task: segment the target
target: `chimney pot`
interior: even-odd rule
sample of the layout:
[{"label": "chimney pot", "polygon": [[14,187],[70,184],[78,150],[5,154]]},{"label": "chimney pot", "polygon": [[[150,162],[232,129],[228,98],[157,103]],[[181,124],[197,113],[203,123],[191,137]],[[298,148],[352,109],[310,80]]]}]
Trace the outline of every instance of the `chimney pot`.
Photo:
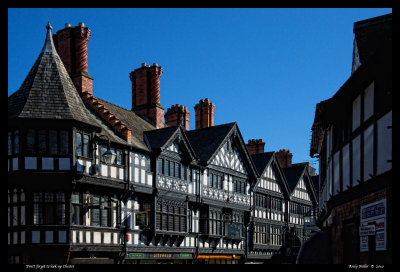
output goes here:
[{"label": "chimney pot", "polygon": [[162,67],[157,65],[157,67],[151,67],[145,63],[141,63],[141,67],[136,69],[130,73],[130,77],[132,84],[132,109],[135,113],[140,114],[147,117],[158,128],[162,128],[164,125],[164,108],[161,107],[160,102],[160,78],[162,74]]},{"label": "chimney pot", "polygon": [[250,155],[264,153],[264,149],[265,143],[262,139],[250,139],[248,140],[248,144],[246,144],[246,146],[250,154]]},{"label": "chimney pot", "polygon": [[84,27],[84,23],[83,22],[79,22],[78,25],[78,26],[83,27]]},{"label": "chimney pot", "polygon": [[[88,63],[87,42],[90,37],[90,30],[87,28],[82,28],[72,27],[69,23],[65,23],[65,28],[58,31],[55,35],[57,52],[61,59],[67,71],[72,75],[71,78],[77,90],[81,94],[88,93],[93,94],[93,79],[88,74]],[[83,27],[83,22],[78,24]]]},{"label": "chimney pot", "polygon": [[189,130],[189,124],[190,114],[186,107],[182,105],[178,104],[175,104],[170,107],[165,114],[165,123],[166,125],[175,126],[179,126],[181,123],[185,128],[187,130]]},{"label": "chimney pot", "polygon": [[212,126],[214,126],[214,114],[215,106],[212,102],[211,104],[210,101],[207,97],[205,100],[201,99],[198,104],[195,105],[194,110],[195,108],[196,124],[196,129],[204,128]]},{"label": "chimney pot", "polygon": [[282,169],[283,168],[287,168],[292,166],[292,158],[293,154],[289,151],[291,150],[282,149],[277,152],[276,153],[277,159]]}]

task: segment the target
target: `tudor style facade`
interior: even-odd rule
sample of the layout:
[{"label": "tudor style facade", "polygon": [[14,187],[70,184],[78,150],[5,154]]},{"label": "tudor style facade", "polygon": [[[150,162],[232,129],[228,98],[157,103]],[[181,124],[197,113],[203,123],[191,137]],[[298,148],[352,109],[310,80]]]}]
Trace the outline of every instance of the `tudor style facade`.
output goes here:
[{"label": "tudor style facade", "polygon": [[[317,104],[312,129],[312,137],[310,156],[319,158],[320,180],[320,191],[319,214],[317,223],[328,231],[331,239],[332,263],[350,264],[357,263],[376,264],[392,263],[392,70],[392,13],[354,23],[353,31],[355,35],[353,53],[352,74],[334,96]],[[375,235],[364,236],[359,228],[368,225],[375,225]]]},{"label": "tudor style facade", "polygon": [[276,152],[254,153],[252,158],[256,165],[259,176],[256,183],[253,187],[252,193],[253,197],[252,222],[250,234],[252,237],[248,259],[253,261],[264,262],[270,261],[275,263],[277,256],[282,256],[286,252],[281,248],[285,247],[284,234],[287,230],[289,188],[284,174],[276,158]]},{"label": "tudor style facade", "polygon": [[259,157],[251,155],[236,122],[214,126],[214,104],[207,99],[201,100],[196,107],[196,129],[188,131],[189,114],[186,107],[175,105],[167,110],[165,126],[160,97],[160,78],[163,69],[155,63],[151,66],[144,64],[130,74],[132,85],[132,110],[122,108],[93,95],[92,77],[87,72],[87,42],[90,36],[90,30],[81,23],[73,28],[68,24],[52,36],[49,23],[43,48],[21,87],[8,98],[8,257],[10,263],[58,263],[62,264],[97,263],[241,263],[255,256],[267,259],[279,253],[286,245],[285,235],[290,217],[290,205],[293,201],[287,180],[273,152]]},{"label": "tudor style facade", "polygon": [[306,164],[301,164],[297,165],[292,165],[291,167],[283,168],[287,181],[289,185],[290,195],[288,206],[288,232],[286,238],[287,239],[286,243],[291,252],[288,254],[294,258],[298,253],[302,243],[306,241],[310,237],[311,231],[305,228],[305,224],[315,220],[314,215],[318,205],[318,200],[311,177]]}]

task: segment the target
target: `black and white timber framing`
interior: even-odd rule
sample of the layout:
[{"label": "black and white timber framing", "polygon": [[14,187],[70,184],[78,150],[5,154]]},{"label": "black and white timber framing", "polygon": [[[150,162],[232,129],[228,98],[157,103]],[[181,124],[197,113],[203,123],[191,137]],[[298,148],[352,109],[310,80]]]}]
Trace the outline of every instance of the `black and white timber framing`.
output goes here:
[{"label": "black and white timber framing", "polygon": [[[158,129],[133,112],[100,99],[101,103],[132,129],[131,141],[124,140],[120,134],[80,97],[53,44],[50,25],[48,25],[45,43],[37,59],[20,88],[8,98],[8,257],[10,263],[43,264],[175,262],[187,263],[208,262],[213,259],[233,263],[245,262],[248,258],[269,259],[275,254],[280,254],[285,246],[285,233],[291,225],[301,226],[301,222],[289,221],[294,217],[289,208],[292,202],[314,205],[316,201],[307,171],[303,171],[293,192],[273,153],[266,153],[256,158],[249,155],[237,123],[231,123],[188,131],[181,126]],[[109,146],[117,156],[113,162],[106,163],[102,156]],[[305,193],[299,197],[296,192]]]}]

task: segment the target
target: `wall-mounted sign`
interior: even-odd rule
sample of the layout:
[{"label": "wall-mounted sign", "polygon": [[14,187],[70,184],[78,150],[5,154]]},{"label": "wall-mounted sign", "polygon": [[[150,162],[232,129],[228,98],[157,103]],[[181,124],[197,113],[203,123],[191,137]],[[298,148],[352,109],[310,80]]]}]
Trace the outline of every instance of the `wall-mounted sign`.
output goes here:
[{"label": "wall-mounted sign", "polygon": [[191,253],[128,253],[127,258],[130,259],[192,259],[192,257],[193,257]]},{"label": "wall-mounted sign", "polygon": [[242,238],[242,224],[234,223],[226,223],[225,226],[225,233],[227,238],[230,239],[238,239]]},{"label": "wall-mounted sign", "polygon": [[371,236],[376,235],[376,230],[375,225],[369,225],[367,226],[361,226],[359,230],[359,235],[362,236]]},{"label": "wall-mounted sign", "polygon": [[[386,250],[386,218],[387,212],[386,199],[381,199],[383,200],[378,201],[362,206],[361,205],[360,216],[360,252],[368,252],[368,235],[374,235],[376,240],[376,246],[375,251],[381,251]],[[373,228],[375,229],[375,233],[373,234]]]},{"label": "wall-mounted sign", "polygon": [[135,225],[138,226],[147,226],[148,224],[148,212],[135,212],[135,223],[136,221]]}]

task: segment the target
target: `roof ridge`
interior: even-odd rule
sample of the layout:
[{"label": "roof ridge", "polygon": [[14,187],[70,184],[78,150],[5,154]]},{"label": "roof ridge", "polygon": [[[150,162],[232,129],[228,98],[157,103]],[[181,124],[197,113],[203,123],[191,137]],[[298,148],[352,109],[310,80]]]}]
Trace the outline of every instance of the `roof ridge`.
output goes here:
[{"label": "roof ridge", "polygon": [[122,135],[125,140],[129,143],[131,143],[131,141],[132,129],[120,119],[118,118],[116,114],[112,113],[102,102],[103,101],[107,102],[107,101],[97,98],[90,93],[86,92],[82,93],[80,93],[81,98],[96,112],[106,121]]},{"label": "roof ridge", "polygon": [[220,127],[224,126],[233,125],[237,124],[237,122],[231,122],[229,123],[228,123],[217,125],[207,127],[203,128],[196,129],[192,130],[188,130],[187,132],[194,132],[202,130],[211,129]]},{"label": "roof ridge", "polygon": [[105,102],[117,107],[127,111],[130,112],[134,112],[130,110],[118,105],[113,103],[106,100],[93,95],[92,96],[97,99]]}]

